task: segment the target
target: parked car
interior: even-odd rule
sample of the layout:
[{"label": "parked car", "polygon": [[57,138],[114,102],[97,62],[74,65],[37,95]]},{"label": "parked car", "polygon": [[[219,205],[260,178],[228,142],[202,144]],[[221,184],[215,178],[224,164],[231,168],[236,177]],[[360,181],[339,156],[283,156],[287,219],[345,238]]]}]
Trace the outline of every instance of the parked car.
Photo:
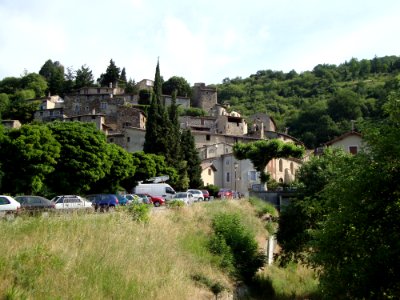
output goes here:
[{"label": "parked car", "polygon": [[203,194],[204,199],[205,201],[209,201],[210,199],[210,195],[208,190],[201,190]]},{"label": "parked car", "polygon": [[158,207],[165,204],[165,200],[164,198],[160,196],[156,196],[148,194],[149,193],[145,193],[145,194],[150,200],[152,204],[156,207]]},{"label": "parked car", "polygon": [[19,212],[21,208],[21,204],[12,197],[10,196],[4,195],[0,195],[0,217],[2,217],[9,214],[15,214]]},{"label": "parked car", "polygon": [[151,202],[151,201],[150,197],[146,196],[148,195],[144,193],[138,193],[133,195],[136,196],[136,201],[139,203],[144,204],[142,203],[146,204],[150,204]]},{"label": "parked car", "polygon": [[174,196],[170,201],[182,201],[186,204],[188,205],[193,203],[194,201],[193,196],[194,195],[189,192],[177,192]]},{"label": "parked car", "polygon": [[17,196],[13,198],[18,201],[21,205],[21,210],[24,211],[50,211],[55,209],[55,203],[46,198],[40,196],[30,195],[20,195],[22,196]]},{"label": "parked car", "polygon": [[204,201],[204,197],[202,191],[197,189],[188,189],[187,192],[191,193],[193,195],[193,199],[195,202],[200,201]]},{"label": "parked car", "polygon": [[76,195],[59,195],[50,200],[54,203],[55,203],[55,208],[58,209],[65,209],[69,210],[78,209],[87,209],[85,210],[93,209],[92,204],[92,203],[86,200],[86,199]]},{"label": "parked car", "polygon": [[87,199],[91,202],[95,210],[96,211],[100,210],[100,212],[112,210],[116,209],[115,208],[119,203],[117,196],[118,195],[112,194],[94,194],[90,195],[87,195],[86,198]]},{"label": "parked car", "polygon": [[232,199],[233,197],[233,191],[229,189],[220,189],[217,195],[218,195],[218,198],[225,199]]},{"label": "parked car", "polygon": [[118,199],[118,204],[123,206],[129,204],[129,200],[127,199],[126,195],[118,194],[116,195]]}]

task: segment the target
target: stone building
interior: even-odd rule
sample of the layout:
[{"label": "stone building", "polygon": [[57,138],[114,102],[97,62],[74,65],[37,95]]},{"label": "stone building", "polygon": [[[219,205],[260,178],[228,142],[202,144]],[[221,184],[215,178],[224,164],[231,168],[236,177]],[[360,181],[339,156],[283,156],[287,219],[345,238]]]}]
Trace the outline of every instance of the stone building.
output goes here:
[{"label": "stone building", "polygon": [[192,101],[191,105],[194,107],[200,108],[207,112],[209,114],[214,107],[217,103],[217,92],[216,88],[212,87],[208,87],[203,83],[195,83],[195,84],[192,88]]}]

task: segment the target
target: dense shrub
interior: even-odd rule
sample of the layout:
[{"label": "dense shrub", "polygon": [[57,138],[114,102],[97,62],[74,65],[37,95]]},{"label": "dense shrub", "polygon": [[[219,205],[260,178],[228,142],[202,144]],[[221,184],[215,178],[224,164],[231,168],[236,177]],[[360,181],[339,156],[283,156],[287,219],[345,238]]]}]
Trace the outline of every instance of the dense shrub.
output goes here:
[{"label": "dense shrub", "polygon": [[132,217],[134,221],[146,223],[150,220],[150,212],[151,206],[147,204],[143,204],[139,203],[140,204],[133,204],[129,206],[128,210]]},{"label": "dense shrub", "polygon": [[258,245],[253,234],[246,229],[243,225],[238,214],[234,214],[220,213],[215,216],[212,221],[212,227],[214,231],[214,235],[210,241],[210,250],[214,253],[219,254],[223,256],[222,263],[227,267],[233,264],[235,275],[240,279],[246,282],[250,282],[257,271],[264,264],[265,256],[263,253],[258,251]]}]

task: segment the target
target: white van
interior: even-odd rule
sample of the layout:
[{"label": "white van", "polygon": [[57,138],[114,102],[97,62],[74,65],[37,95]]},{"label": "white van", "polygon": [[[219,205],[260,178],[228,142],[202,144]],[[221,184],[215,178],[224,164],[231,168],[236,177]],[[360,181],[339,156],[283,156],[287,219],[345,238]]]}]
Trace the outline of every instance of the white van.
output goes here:
[{"label": "white van", "polygon": [[175,191],[169,184],[163,183],[149,183],[145,184],[141,183],[133,189],[135,194],[140,194],[147,193],[153,196],[158,196],[162,197],[167,200],[172,199],[176,192]]}]

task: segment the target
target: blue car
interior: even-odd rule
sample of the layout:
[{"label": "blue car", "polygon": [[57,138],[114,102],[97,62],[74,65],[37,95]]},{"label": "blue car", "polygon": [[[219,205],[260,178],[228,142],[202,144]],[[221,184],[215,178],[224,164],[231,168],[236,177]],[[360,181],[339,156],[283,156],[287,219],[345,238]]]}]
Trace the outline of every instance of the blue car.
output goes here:
[{"label": "blue car", "polygon": [[119,204],[119,201],[116,194],[93,194],[91,195],[87,195],[86,198],[87,199],[91,202],[93,207],[94,207],[95,211],[100,210],[100,212],[114,210],[117,205]]}]

